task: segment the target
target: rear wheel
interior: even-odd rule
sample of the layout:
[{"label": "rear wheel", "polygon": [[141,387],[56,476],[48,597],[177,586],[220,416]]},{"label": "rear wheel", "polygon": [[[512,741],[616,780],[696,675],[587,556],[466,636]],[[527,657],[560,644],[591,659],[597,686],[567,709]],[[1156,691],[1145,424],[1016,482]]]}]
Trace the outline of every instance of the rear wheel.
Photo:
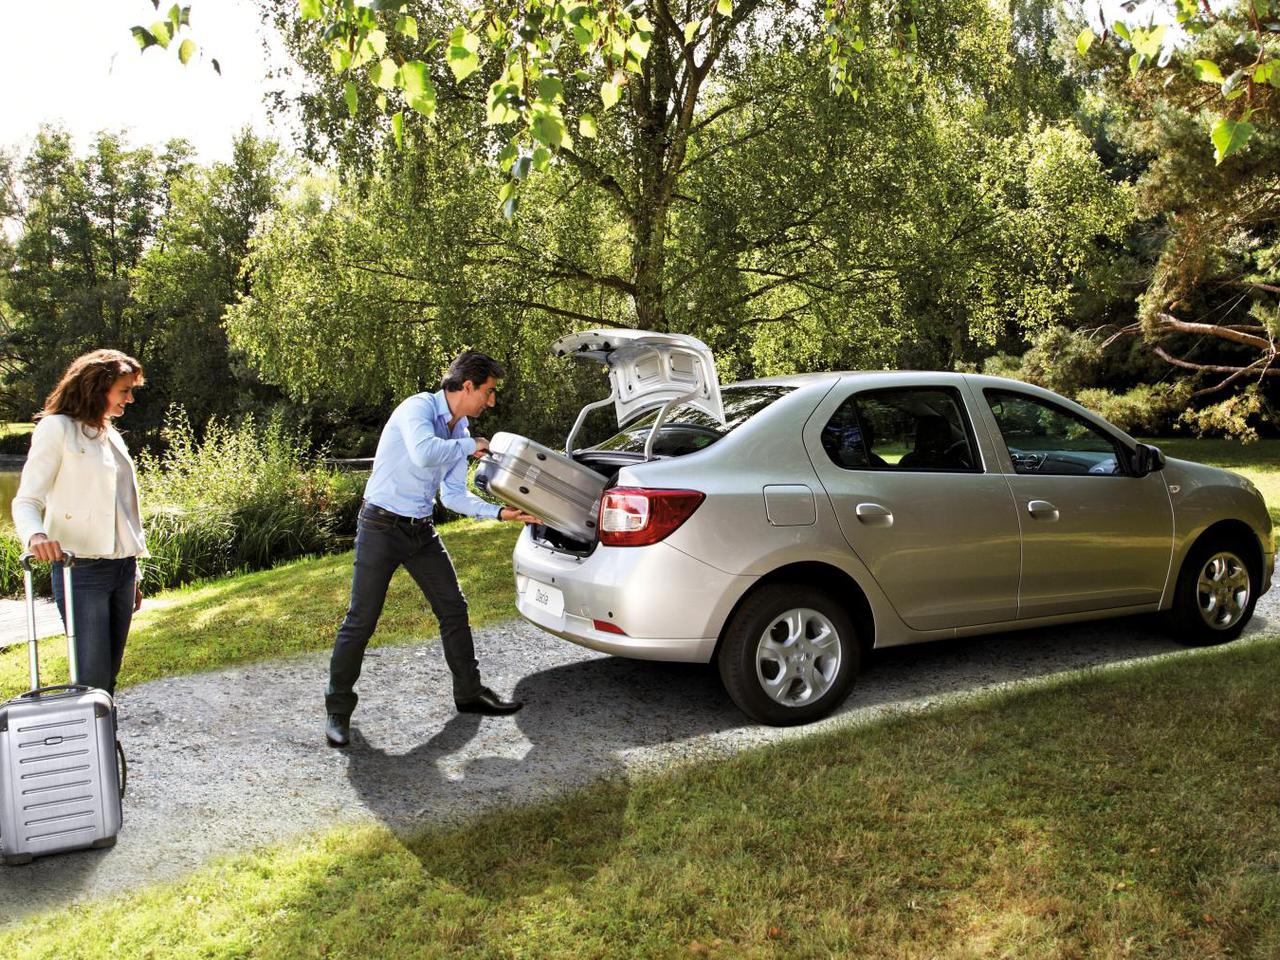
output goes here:
[{"label": "rear wheel", "polygon": [[770,584],[754,592],[740,607],[728,625],[718,659],[722,681],[734,702],[751,718],[770,725],[790,725],[808,722],[826,715],[843,701],[859,668],[859,649],[852,620],[844,609],[822,590],[793,584]]},{"label": "rear wheel", "polygon": [[1251,617],[1256,603],[1257,578],[1246,559],[1247,553],[1237,541],[1215,538],[1196,545],[1188,556],[1180,572],[1170,616],[1174,631],[1182,641],[1195,645],[1208,645],[1230,641],[1239,636]]}]

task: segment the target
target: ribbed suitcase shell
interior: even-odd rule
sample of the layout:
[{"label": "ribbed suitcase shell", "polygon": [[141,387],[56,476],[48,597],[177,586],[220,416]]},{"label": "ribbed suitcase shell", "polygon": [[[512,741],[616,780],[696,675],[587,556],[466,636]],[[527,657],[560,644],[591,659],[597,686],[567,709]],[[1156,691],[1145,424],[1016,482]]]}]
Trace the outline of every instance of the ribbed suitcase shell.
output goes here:
[{"label": "ribbed suitcase shell", "polygon": [[0,707],[0,833],[0,854],[6,864],[23,863],[35,856],[88,847],[109,846],[118,834],[122,818],[111,698],[104,690],[80,689],[14,699]]},{"label": "ribbed suitcase shell", "polygon": [[594,542],[600,501],[607,478],[563,455],[520,435],[499,432],[490,441],[489,452],[476,471],[475,486],[510,505],[537,516],[550,527],[581,540]]},{"label": "ribbed suitcase shell", "polygon": [[[74,604],[68,604],[69,667],[72,687],[36,689],[0,705],[0,861],[7,865],[27,863],[35,856],[113,845],[123,822],[112,697],[103,690],[74,685],[76,677],[74,650]],[[32,686],[39,688],[39,679],[29,558],[24,556],[24,579],[27,591],[28,641],[31,647]],[[66,572],[65,595],[70,597],[70,575]]]}]

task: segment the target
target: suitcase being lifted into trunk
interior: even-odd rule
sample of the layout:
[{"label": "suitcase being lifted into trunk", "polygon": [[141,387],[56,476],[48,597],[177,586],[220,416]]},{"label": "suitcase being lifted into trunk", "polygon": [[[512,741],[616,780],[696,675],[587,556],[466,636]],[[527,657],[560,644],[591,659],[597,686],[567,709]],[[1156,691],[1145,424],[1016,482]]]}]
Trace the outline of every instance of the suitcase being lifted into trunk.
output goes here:
[{"label": "suitcase being lifted into trunk", "polygon": [[548,526],[588,543],[596,541],[597,514],[607,478],[564,455],[517,434],[499,432],[491,438],[488,453],[477,469],[474,481],[478,489],[539,518]]},{"label": "suitcase being lifted into trunk", "polygon": [[642,459],[652,459],[655,438],[669,411],[680,403],[692,406],[724,423],[724,413],[712,353],[701,341],[686,335],[615,329],[589,331],[563,337],[553,344],[554,354],[605,365],[611,387],[609,397],[582,407],[561,454],[517,434],[497,433],[490,442],[489,453],[481,462],[474,479],[476,488],[541,519],[547,527],[573,538],[589,548],[596,544],[599,503],[610,478],[574,460],[574,442],[589,412],[607,406],[614,406],[618,423],[635,422],[645,413],[656,411]]}]

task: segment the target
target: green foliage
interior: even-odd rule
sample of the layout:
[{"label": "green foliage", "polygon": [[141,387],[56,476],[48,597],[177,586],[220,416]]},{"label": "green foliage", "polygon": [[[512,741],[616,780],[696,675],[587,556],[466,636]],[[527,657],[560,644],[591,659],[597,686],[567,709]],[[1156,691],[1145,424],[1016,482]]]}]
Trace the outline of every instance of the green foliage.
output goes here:
[{"label": "green foliage", "polygon": [[148,333],[141,357],[148,374],[145,420],[158,425],[164,411],[173,403],[181,405],[198,431],[213,417],[237,416],[267,407],[277,398],[229,349],[222,321],[224,310],[249,288],[241,269],[258,222],[272,210],[291,173],[277,146],[244,130],[233,140],[231,161],[204,166],[188,165],[171,175],[166,208],[156,227],[154,240],[131,275],[131,317]]},{"label": "green foliage", "polygon": [[40,134],[19,171],[13,172],[13,216],[22,223],[0,283],[0,405],[14,420],[31,418],[72,358],[104,345],[123,350],[141,359],[149,381],[121,424],[136,447],[155,441],[168,405],[182,403],[198,430],[211,417],[262,408],[278,398],[228,348],[221,320],[224,307],[247,288],[240,268],[257,221],[272,207],[288,173],[275,145],[244,132],[234,140],[231,162],[202,167],[191,162],[189,146],[175,141],[160,156],[148,149],[130,149],[115,135],[100,134],[85,157],[77,155],[67,134],[47,129]]},{"label": "green foliage", "polygon": [[[1132,214],[1130,192],[1110,181],[1083,137],[1068,126],[1028,119],[1066,113],[1037,18],[1014,21],[974,2],[930,12],[949,40],[929,55],[930,73],[909,86],[864,77],[858,98],[830,96],[821,44],[806,41],[807,23],[781,38],[744,41],[719,63],[721,85],[698,97],[684,148],[671,146],[685,133],[673,125],[663,137],[643,137],[630,113],[600,111],[566,163],[487,139],[472,105],[442,102],[432,137],[375,160],[337,140],[349,179],[313,181],[257,235],[249,263],[253,289],[227,316],[232,339],[270,379],[299,398],[375,396],[387,401],[434,384],[434,373],[464,344],[490,349],[513,370],[496,421],[562,435],[582,399],[600,392],[599,380],[546,365],[545,349],[559,333],[590,326],[644,326],[695,333],[717,350],[723,379],[836,366],[947,366],[1072,313],[1077,293]],[[596,95],[591,86],[565,73],[539,92],[571,113]],[[493,214],[494,200],[514,204],[506,173],[522,178],[546,165],[543,175],[523,183],[524,213],[508,224]],[[497,167],[475,162],[477,136],[492,148]],[[323,125],[321,103],[303,105]],[[314,63],[321,84],[328,66]]]},{"label": "green foliage", "polygon": [[[387,409],[408,393],[438,388],[440,374],[457,353],[470,346],[497,357],[508,370],[495,411],[486,414],[479,430],[516,429],[542,436],[566,431],[560,420],[603,391],[598,376],[580,387],[564,362],[548,362],[548,344],[573,326],[572,321],[542,310],[542,305],[581,315],[610,302],[594,290],[574,289],[582,283],[564,263],[601,273],[625,268],[625,257],[607,242],[611,222],[601,215],[599,199],[584,193],[558,218],[536,212],[512,225],[495,216],[491,199],[502,181],[494,171],[468,164],[464,139],[435,141],[410,153],[387,155],[376,177],[358,185],[314,178],[270,220],[255,239],[247,267],[253,291],[227,313],[227,328],[235,346],[244,351],[269,381],[280,384],[301,401],[364,401]],[[559,182],[533,185],[532,190],[559,189]],[[620,304],[611,316],[624,317]]]},{"label": "green foliage", "polygon": [[1180,423],[1190,426],[1198,436],[1220,435],[1249,442],[1259,439],[1258,426],[1264,424],[1273,428],[1277,422],[1276,413],[1256,384],[1250,384],[1245,390],[1218,402],[1203,407],[1183,411],[1179,419]]},{"label": "green foliage", "polygon": [[202,440],[196,437],[184,412],[176,409],[170,413],[163,431],[164,454],[139,456],[140,482],[151,561],[146,563],[149,588],[165,587],[230,571],[262,569],[298,555],[327,552],[344,545],[354,528],[364,477],[338,472],[309,461],[307,440],[286,428],[278,416],[260,426],[251,415],[234,425],[224,420],[210,420]]},{"label": "green foliage", "polygon": [[[183,410],[173,408],[163,429],[164,454],[139,454],[139,480],[150,559],[143,561],[147,593],[229,572],[268,568],[295,557],[344,549],[350,544],[367,475],[330,469],[311,459],[307,439],[284,426],[279,415],[260,425],[251,414],[236,423],[212,419],[203,438],[198,438]],[[15,595],[22,591],[21,546],[11,533],[0,538],[0,594]],[[37,589],[48,592],[48,567],[36,568]]]},{"label": "green foliage", "polygon": [[1118,427],[1132,434],[1166,434],[1180,414],[1186,410],[1190,392],[1189,385],[1181,381],[1176,383],[1142,384],[1120,393],[1098,388],[1080,390],[1075,398],[1079,403],[1093,410]]},{"label": "green foliage", "polygon": [[[1271,84],[1280,35],[1269,29],[1280,9],[1274,2],[1261,12],[1240,4],[1201,7],[1179,0],[1179,21],[1190,29],[1175,47],[1166,36],[1164,51],[1156,65],[1132,78],[1111,47],[1089,52],[1089,63],[1099,70],[1086,79],[1098,84],[1092,123],[1114,152],[1116,169],[1134,180],[1137,221],[1127,241],[1134,258],[1123,281],[1138,294],[1136,324],[1117,314],[1117,303],[1090,320],[1091,325],[1138,336],[1146,350],[1168,364],[1163,375],[1185,378],[1196,388],[1188,393],[1194,429],[1235,432],[1245,429],[1230,399],[1257,381],[1264,396],[1275,397],[1277,225],[1280,221],[1280,91]],[[1250,422],[1265,423],[1260,412]]]},{"label": "green foliage", "polygon": [[[72,358],[90,349],[109,345],[138,356],[149,334],[131,311],[131,274],[145,256],[169,193],[164,171],[185,163],[189,147],[174,142],[161,157],[148,149],[130,149],[115,134],[99,134],[84,156],[76,156],[67,133],[42,129],[17,173],[15,191],[22,230],[13,245],[11,265],[1,289],[6,315],[1,350],[8,361],[0,374],[0,399],[9,419],[30,419]],[[139,392],[139,406],[146,410],[145,392]]]},{"label": "green foliage", "polygon": [[1001,354],[990,357],[983,363],[982,372],[989,375],[1009,377],[1040,386],[1079,399],[1079,394],[1096,381],[1101,361],[1101,353],[1095,339],[1080,331],[1059,325],[1052,325],[1035,334],[1030,348],[1019,357]]},{"label": "green foliage", "polygon": [[[1280,116],[1280,99],[1274,88],[1280,87],[1280,4],[1273,0],[1252,0],[1214,5],[1193,0],[1167,0],[1158,4],[1133,4],[1126,7],[1127,18],[1103,28],[1103,45],[1093,47],[1091,28],[1082,31],[1076,48],[1083,59],[1096,49],[1095,59],[1118,74],[1124,65],[1132,78],[1149,69],[1159,79],[1144,85],[1153,90],[1158,82],[1176,99],[1193,104],[1209,131],[1217,165],[1245,147],[1256,130],[1252,118],[1273,128]],[[1166,24],[1150,22],[1152,6],[1162,6],[1179,28],[1171,32]]]}]

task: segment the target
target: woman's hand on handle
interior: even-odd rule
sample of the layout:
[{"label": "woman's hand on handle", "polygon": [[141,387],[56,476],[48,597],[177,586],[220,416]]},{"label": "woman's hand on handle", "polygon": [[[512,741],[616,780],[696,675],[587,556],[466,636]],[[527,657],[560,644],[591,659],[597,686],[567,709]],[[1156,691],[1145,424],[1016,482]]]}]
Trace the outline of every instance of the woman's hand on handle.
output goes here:
[{"label": "woman's hand on handle", "polygon": [[63,554],[59,541],[51,540],[43,532],[33,535],[28,545],[30,553],[37,559],[44,562],[51,562],[63,560]]}]

